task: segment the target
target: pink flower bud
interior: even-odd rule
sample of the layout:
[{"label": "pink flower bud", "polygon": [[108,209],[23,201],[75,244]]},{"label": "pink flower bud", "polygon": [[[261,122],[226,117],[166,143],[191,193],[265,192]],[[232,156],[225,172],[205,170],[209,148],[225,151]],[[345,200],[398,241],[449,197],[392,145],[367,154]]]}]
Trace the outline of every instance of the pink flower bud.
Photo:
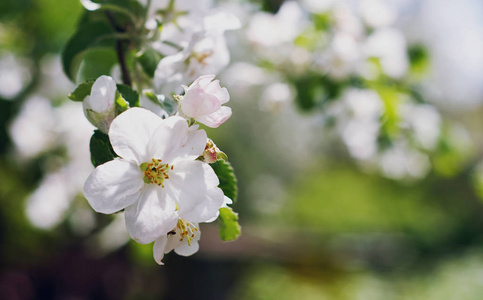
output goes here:
[{"label": "pink flower bud", "polygon": [[215,145],[211,139],[208,139],[206,144],[205,149],[201,156],[198,159],[204,162],[209,163],[213,163],[220,159],[223,160],[227,161],[227,155],[223,152]]},{"label": "pink flower bud", "polygon": [[181,114],[188,118],[191,118],[209,127],[216,128],[227,120],[232,114],[231,108],[221,105],[228,102],[230,97],[226,88],[221,88],[218,80],[212,81],[215,77],[215,75],[204,75],[195,80],[189,87],[185,88],[185,94],[180,105],[180,110]]}]

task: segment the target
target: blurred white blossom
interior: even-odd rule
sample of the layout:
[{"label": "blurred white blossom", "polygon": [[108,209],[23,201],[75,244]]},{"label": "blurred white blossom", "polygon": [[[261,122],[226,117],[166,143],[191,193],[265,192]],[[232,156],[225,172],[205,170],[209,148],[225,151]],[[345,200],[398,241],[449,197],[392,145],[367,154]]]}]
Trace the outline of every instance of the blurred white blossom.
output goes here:
[{"label": "blurred white blossom", "polygon": [[55,124],[54,113],[49,100],[38,96],[34,96],[26,100],[18,116],[15,118],[10,126],[10,135],[15,145],[16,149],[18,155],[24,158],[32,158],[54,144],[56,138],[54,126]]},{"label": "blurred white blossom", "polygon": [[[66,155],[67,162],[60,165],[58,169],[48,170],[44,178],[40,181],[39,185],[27,201],[26,213],[32,224],[40,228],[49,229],[60,223],[64,219],[65,215],[76,195],[80,193],[85,180],[93,168],[90,163],[89,141],[94,128],[83,116],[80,103],[67,103],[52,110],[49,100],[38,98],[36,99],[51,109],[50,114],[43,115],[50,118],[49,127],[43,128],[51,134],[50,144],[42,141],[32,145],[38,149],[38,153],[30,153],[28,157],[32,158],[41,151],[49,151],[55,146],[62,146],[67,150]],[[36,133],[34,129],[42,124],[39,119],[31,118],[31,127],[26,132]],[[21,137],[14,129],[11,133],[14,140]],[[21,114],[14,123],[16,122],[24,122]],[[28,108],[32,104],[24,103],[24,108]],[[18,149],[21,150],[22,144],[17,144]],[[34,139],[29,142],[34,143]]]},{"label": "blurred white blossom", "polygon": [[32,66],[32,62],[25,58],[20,58],[9,52],[0,51],[0,97],[3,97],[9,99],[14,97],[20,92],[24,89],[31,80],[30,70]]}]

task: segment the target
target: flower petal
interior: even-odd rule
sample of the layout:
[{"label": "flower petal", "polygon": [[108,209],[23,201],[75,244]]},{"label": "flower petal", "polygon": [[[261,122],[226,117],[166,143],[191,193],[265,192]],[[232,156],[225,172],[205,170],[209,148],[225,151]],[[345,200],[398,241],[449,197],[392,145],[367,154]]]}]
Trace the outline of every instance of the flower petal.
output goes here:
[{"label": "flower petal", "polygon": [[215,97],[219,100],[221,104],[224,104],[228,102],[230,98],[228,91],[226,88],[221,88],[219,81],[220,80],[215,80],[206,88],[206,92],[215,95]]},{"label": "flower petal", "polygon": [[189,117],[194,118],[201,116],[210,114],[218,110],[221,106],[220,102],[215,95],[208,94],[201,88],[196,88],[192,89],[189,89],[183,98],[181,105],[181,109],[184,114]]},{"label": "flower petal", "polygon": [[181,86],[183,79],[183,74],[186,67],[184,61],[188,58],[184,52],[180,52],[173,55],[165,56],[159,63],[155,71],[153,82],[157,93],[159,93],[167,95],[171,95],[171,93],[179,93],[183,90]]},{"label": "flower petal", "polygon": [[164,263],[162,261],[162,260],[164,256],[164,251],[167,243],[168,237],[167,235],[163,235],[157,239],[154,244],[153,249],[153,256],[155,261],[160,265],[164,265]]},{"label": "flower petal", "polygon": [[152,137],[153,132],[163,120],[148,110],[140,108],[131,108],[121,114],[114,119],[109,130],[109,137],[113,148],[116,153],[123,158],[135,162],[138,166],[142,163],[152,159],[147,152],[147,146]]},{"label": "flower petal", "polygon": [[211,74],[209,75],[203,75],[197,78],[197,79],[190,85],[194,87],[194,86],[198,85],[203,88],[207,87],[210,83],[216,76],[216,75]]},{"label": "flower petal", "polygon": [[[224,197],[224,201],[221,207],[219,208],[228,207],[228,204],[233,204],[233,202],[229,197],[225,196]],[[208,223],[210,223],[214,221],[218,218],[219,214],[219,210],[214,217],[203,222]]]},{"label": "flower petal", "polygon": [[[168,196],[176,201],[179,207],[178,214],[183,218],[192,222],[203,222],[215,216],[218,210],[223,204],[224,199],[223,192],[218,188],[219,180],[212,168],[207,164],[197,161],[182,161],[174,165],[174,169],[169,173],[170,178],[165,181],[165,188]],[[220,191],[214,191],[215,189]]]},{"label": "flower petal", "polygon": [[174,163],[180,160],[194,160],[203,153],[207,140],[207,136],[205,130],[197,130],[197,127],[188,127],[187,121],[180,117],[173,116],[166,119],[157,127],[152,137],[149,147],[152,158],[162,159],[163,163]]},{"label": "flower petal", "polygon": [[[199,244],[198,242],[200,238],[201,233],[199,229],[198,231],[195,231],[194,236],[191,241],[192,242],[188,243],[188,239],[186,238],[179,242],[179,244],[175,247],[174,251],[179,255],[184,256],[188,256],[192,255],[198,251],[199,249]],[[198,224],[195,226],[199,228]]]},{"label": "flower petal", "polygon": [[222,106],[219,110],[209,115],[196,118],[197,121],[204,124],[209,127],[214,128],[216,128],[222,124],[229,118],[231,117],[232,113],[232,111],[230,107]]},{"label": "flower petal", "polygon": [[219,209],[223,206],[223,202],[224,196],[223,191],[219,188],[214,188],[207,191],[203,196],[203,201],[199,201],[193,206],[191,210],[180,210],[178,213],[181,218],[189,220],[192,222],[211,222],[215,220],[219,213]]},{"label": "flower petal", "polygon": [[178,246],[180,242],[180,237],[177,232],[173,234],[168,235],[167,240],[167,242],[164,249],[164,253],[166,254],[170,252]]},{"label": "flower petal", "polygon": [[176,163],[169,174],[170,178],[165,181],[167,187],[179,190],[191,190],[206,191],[218,186],[219,180],[215,172],[208,164],[198,161],[183,160]]},{"label": "flower petal", "polygon": [[111,77],[107,76],[101,76],[93,83],[91,90],[90,97],[85,99],[86,106],[96,112],[101,113],[111,108],[115,100],[115,96],[117,89],[115,81]]},{"label": "flower petal", "polygon": [[97,167],[91,174],[85,183],[83,191],[85,197],[94,210],[98,212],[108,214],[116,212],[132,204],[140,197],[142,189],[144,185],[142,172],[137,166],[128,161],[121,159],[118,159],[108,162]]},{"label": "flower petal", "polygon": [[178,217],[176,210],[176,206],[175,202],[167,198],[163,188],[152,185],[146,185],[137,205],[132,205],[126,208],[125,213],[125,217],[126,227],[131,237],[139,243],[144,244],[150,243],[154,241],[160,236],[165,235],[175,227]]}]

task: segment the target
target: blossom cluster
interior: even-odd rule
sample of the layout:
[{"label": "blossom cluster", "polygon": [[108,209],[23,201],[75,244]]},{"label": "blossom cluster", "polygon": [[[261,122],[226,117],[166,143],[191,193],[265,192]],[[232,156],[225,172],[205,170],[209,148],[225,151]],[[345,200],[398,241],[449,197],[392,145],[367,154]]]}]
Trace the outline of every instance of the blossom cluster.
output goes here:
[{"label": "blossom cluster", "polygon": [[[142,43],[131,43],[139,48],[134,60],[140,64],[132,69],[119,57],[124,84],[120,83],[116,71],[83,83],[68,97],[75,101],[82,101],[85,116],[97,129],[91,139],[90,146],[92,162],[96,167],[85,183],[83,191],[86,199],[96,212],[108,214],[124,211],[126,229],[133,240],[144,245],[154,242],[154,260],[161,265],[164,254],[172,251],[185,256],[198,252],[200,235],[200,223],[212,222],[217,219],[223,209],[234,216],[230,222],[236,222],[237,216],[227,205],[233,203],[234,195],[226,196],[226,192],[219,187],[220,179],[211,165],[222,159],[225,168],[230,168],[227,157],[214,143],[197,123],[216,129],[233,115],[230,107],[224,105],[231,99],[229,93],[215,78],[217,73],[229,63],[229,55],[223,33],[240,27],[238,19],[227,12],[213,7],[206,1],[169,0],[165,1],[139,1],[144,10],[141,19],[144,25],[135,32],[146,35]],[[157,57],[155,70],[151,73],[147,71],[143,56]],[[102,4],[83,0],[84,8],[95,11],[103,8]],[[236,190],[234,174],[229,174],[231,189]],[[236,223],[237,233],[222,239],[233,240],[240,233]],[[131,70],[136,75],[131,82],[126,82]],[[143,76],[136,74],[139,66],[146,72]],[[124,32],[130,29],[119,29]]]},{"label": "blossom cluster", "polygon": [[[166,95],[182,92],[181,86],[189,84],[201,75],[210,74],[217,74],[229,64],[230,56],[224,36],[224,31],[237,29],[241,26],[239,20],[233,15],[219,8],[212,8],[211,1],[179,0],[165,0],[161,1],[151,1],[148,14],[147,28],[152,30],[149,34],[153,36],[152,42],[144,46],[150,48],[161,54],[163,58],[159,62],[154,73],[153,81],[156,92]],[[140,2],[146,4],[146,0]],[[158,29],[162,26],[162,30]]]},{"label": "blossom cluster", "polygon": [[244,35],[246,48],[254,65],[238,64],[226,73],[234,76],[246,72],[260,74],[254,82],[249,79],[245,82],[264,88],[260,105],[261,109],[278,113],[287,107],[287,103],[293,99],[301,112],[316,112],[319,117],[319,122],[335,133],[348,150],[348,154],[360,164],[379,171],[385,176],[397,179],[423,178],[431,169],[430,154],[438,151],[439,142],[445,133],[439,111],[422,97],[420,82],[427,72],[428,63],[426,49],[421,45],[408,40],[398,26],[398,10],[386,1],[377,0],[351,1],[329,1],[305,0],[301,1],[285,1],[276,13],[258,12],[246,14]]},{"label": "blossom cluster", "polygon": [[219,209],[232,201],[225,197],[222,190],[218,186],[220,181],[210,165],[197,159],[203,155],[208,140],[205,131],[198,129],[198,126],[189,126],[186,120],[178,116],[173,116],[163,119],[151,112],[141,108],[131,108],[114,119],[109,130],[109,139],[118,158],[98,166],[86,181],[84,188],[84,195],[95,211],[110,214],[124,209],[126,226],[131,237],[139,243],[146,244],[155,241],[155,260],[160,264],[164,253],[173,250],[182,255],[191,255],[197,251],[200,234],[198,223],[214,221],[217,217]]}]

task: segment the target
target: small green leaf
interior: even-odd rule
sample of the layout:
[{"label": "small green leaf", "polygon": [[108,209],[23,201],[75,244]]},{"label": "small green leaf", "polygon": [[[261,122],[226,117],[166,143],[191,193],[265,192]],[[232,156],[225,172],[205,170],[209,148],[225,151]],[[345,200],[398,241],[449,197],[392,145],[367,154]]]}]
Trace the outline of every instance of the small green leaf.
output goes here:
[{"label": "small green leaf", "polygon": [[325,13],[321,14],[316,14],[312,16],[312,20],[314,24],[317,31],[327,32],[331,27],[333,22],[331,13]]},{"label": "small green leaf", "polygon": [[298,107],[302,112],[309,112],[322,107],[327,103],[339,97],[344,89],[343,82],[332,80],[326,76],[317,75],[312,73],[313,74],[307,74],[300,78],[294,78],[294,86],[298,95],[295,100]]},{"label": "small green leaf", "polygon": [[106,22],[100,21],[96,21],[94,22],[87,22],[78,28],[76,33],[70,38],[62,52],[62,61],[63,69],[68,78],[75,82],[76,76],[84,54],[90,49],[95,48],[99,48],[112,47],[113,36],[112,38],[113,30]]},{"label": "small green leaf", "polygon": [[91,89],[95,81],[94,80],[90,80],[80,84],[73,92],[68,95],[68,99],[75,101],[83,101],[86,96],[90,95]]},{"label": "small green leaf", "polygon": [[383,103],[384,108],[382,118],[382,131],[386,134],[391,138],[395,137],[400,133],[400,129],[399,122],[400,124],[399,106],[401,101],[400,96],[397,90],[391,87],[379,85],[372,85],[373,89],[377,92],[381,99]]},{"label": "small green leaf", "polygon": [[474,146],[463,129],[451,123],[443,123],[442,129],[437,146],[431,158],[434,170],[438,175],[446,177],[452,177],[457,175],[467,167],[471,157],[474,157],[475,150]]},{"label": "small green leaf", "polygon": [[102,164],[112,160],[117,157],[111,146],[108,135],[98,130],[95,130],[91,138],[90,143],[91,160],[93,165],[96,167]]},{"label": "small green leaf", "polygon": [[428,70],[430,66],[430,55],[428,50],[422,45],[418,44],[409,47],[407,51],[410,63],[410,70],[413,75],[417,76],[424,75]]},{"label": "small green leaf", "polygon": [[224,207],[219,210],[220,214],[218,220],[219,232],[220,238],[224,241],[232,241],[237,239],[241,233],[241,227],[238,222],[238,214],[234,212],[230,207]]},{"label": "small green leaf", "polygon": [[218,151],[216,156],[217,160],[222,160],[226,162],[228,162],[228,157],[224,152],[220,151]]},{"label": "small green leaf", "polygon": [[137,91],[133,90],[130,86],[122,84],[117,84],[117,89],[120,93],[123,99],[126,100],[129,105],[129,107],[138,107],[140,106],[139,101],[139,95]]},{"label": "small green leaf", "polygon": [[235,202],[237,197],[237,180],[232,167],[230,163],[223,160],[219,160],[214,163],[209,164],[214,170],[220,181],[219,187],[223,190],[225,196],[229,197],[231,199]]},{"label": "small green leaf", "polygon": [[148,76],[152,78],[158,65],[158,64],[162,58],[161,54],[152,49],[147,49],[137,55],[137,59],[142,67],[144,71]]},{"label": "small green leaf", "polygon": [[480,161],[480,163],[473,172],[471,176],[472,181],[474,189],[476,194],[480,200],[481,201],[483,201],[483,166]]},{"label": "small green leaf", "polygon": [[169,115],[174,115],[177,110],[178,104],[178,103],[169,98],[163,98],[161,102],[161,106],[168,114]]},{"label": "small green leaf", "polygon": [[129,110],[129,103],[123,98],[119,92],[120,91],[116,91],[116,98],[115,102],[116,108],[116,115],[118,115],[127,110],[128,108]]}]

